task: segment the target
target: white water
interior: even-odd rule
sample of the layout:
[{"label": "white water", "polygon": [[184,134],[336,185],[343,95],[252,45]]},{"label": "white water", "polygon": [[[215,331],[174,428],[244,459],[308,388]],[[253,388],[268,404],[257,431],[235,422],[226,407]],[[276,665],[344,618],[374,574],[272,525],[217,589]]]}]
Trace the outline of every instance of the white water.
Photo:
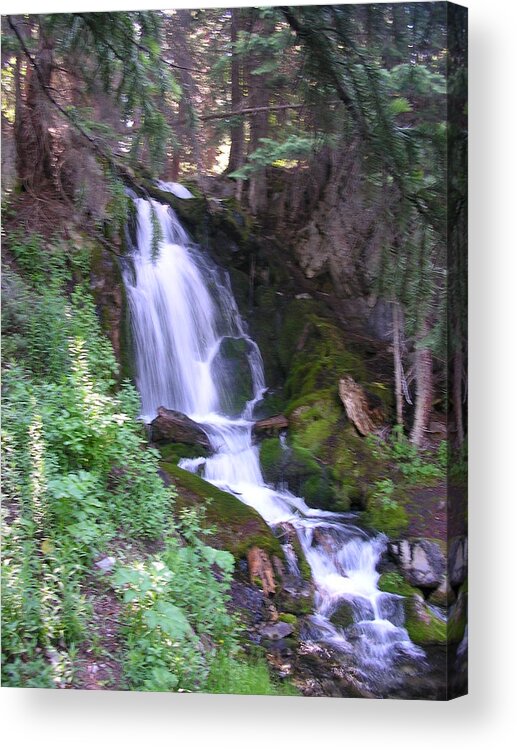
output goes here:
[{"label": "white water", "polygon": [[[377,565],[385,547],[384,536],[372,537],[353,523],[353,517],[309,508],[303,500],[287,491],[266,485],[260,467],[258,449],[252,440],[252,412],[265,390],[262,360],[257,346],[249,337],[240,316],[226,275],[217,269],[194,247],[171,209],[154,201],[136,199],[137,217],[137,248],[123,270],[130,308],[135,352],[136,379],[141,398],[141,416],[149,423],[161,405],[182,412],[204,425],[214,452],[209,458],[185,459],[179,463],[183,468],[199,473],[209,482],[236,495],[242,502],[255,508],[272,528],[283,522],[294,527],[311,569],[316,592],[315,606],[308,637],[344,653],[354,664],[365,685],[382,693],[382,686],[393,680],[399,658],[421,659],[424,653],[410,641],[405,629],[401,597],[379,592]],[[231,394],[234,374],[221,362],[220,345],[227,339],[245,342],[245,360],[250,371],[251,393],[240,414],[228,415],[223,409]],[[329,618],[344,601],[353,607],[354,623],[344,629],[334,626]],[[152,209],[159,222],[162,236],[158,257],[152,259]],[[300,576],[291,548],[286,544],[286,558],[292,576]]]}]

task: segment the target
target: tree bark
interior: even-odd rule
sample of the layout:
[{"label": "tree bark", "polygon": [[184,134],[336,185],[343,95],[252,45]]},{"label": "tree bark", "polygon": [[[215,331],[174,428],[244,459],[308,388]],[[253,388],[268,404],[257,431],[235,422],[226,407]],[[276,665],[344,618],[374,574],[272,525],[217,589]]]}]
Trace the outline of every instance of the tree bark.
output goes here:
[{"label": "tree bark", "polygon": [[[255,54],[251,55],[247,65],[248,99],[251,108],[257,108],[256,113],[250,118],[250,137],[248,155],[256,151],[261,145],[261,139],[268,137],[268,114],[267,109],[269,102],[269,92],[267,84],[267,75],[253,73],[264,61],[263,55]],[[267,192],[266,169],[263,167],[254,172],[250,178],[248,199],[251,213],[255,215],[263,213],[267,205]],[[270,20],[257,18],[253,25],[252,31],[258,35],[266,36],[270,29]]]},{"label": "tree bark", "polygon": [[[239,112],[242,107],[243,101],[243,94],[241,84],[241,64],[235,49],[240,28],[240,9],[234,7],[231,12],[231,40],[232,48],[231,71],[231,92],[232,112]],[[227,172],[230,173],[240,168],[244,161],[244,123],[242,117],[238,121],[234,121],[230,128],[231,140],[231,145]]]},{"label": "tree bark", "polygon": [[[414,420],[410,437],[411,442],[418,447],[422,447],[424,442],[425,435],[429,422],[433,399],[433,360],[431,350],[427,347],[423,347],[416,350],[416,394]],[[427,321],[422,325],[421,338],[424,338],[429,332],[429,325]]]},{"label": "tree bark", "polygon": [[397,424],[403,426],[403,371],[402,360],[400,328],[401,323],[400,318],[400,310],[398,302],[392,302],[393,343],[394,372],[396,409],[396,420]]},{"label": "tree bark", "polygon": [[[34,63],[38,72],[33,67],[27,66],[25,101],[23,100],[21,82],[21,66],[18,59],[17,65],[15,129],[16,162],[18,179],[25,188],[34,189],[52,181],[52,144],[49,130],[52,120],[46,92],[51,83],[53,54],[53,43],[40,32],[38,49],[34,56]],[[19,25],[12,21],[15,25],[17,33],[23,38],[23,32]]]}]

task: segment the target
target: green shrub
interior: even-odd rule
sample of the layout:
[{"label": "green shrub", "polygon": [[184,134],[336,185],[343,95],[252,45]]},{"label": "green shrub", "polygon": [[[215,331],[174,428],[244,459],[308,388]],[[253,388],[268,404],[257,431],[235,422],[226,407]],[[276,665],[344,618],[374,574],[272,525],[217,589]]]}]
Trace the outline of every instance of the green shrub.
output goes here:
[{"label": "green shrub", "polygon": [[442,441],[436,453],[429,451],[420,450],[410,442],[400,426],[395,426],[387,441],[381,441],[378,437],[370,436],[366,439],[375,456],[386,461],[394,461],[403,475],[410,484],[417,484],[428,483],[432,480],[437,480],[445,478],[447,470],[447,441]]}]

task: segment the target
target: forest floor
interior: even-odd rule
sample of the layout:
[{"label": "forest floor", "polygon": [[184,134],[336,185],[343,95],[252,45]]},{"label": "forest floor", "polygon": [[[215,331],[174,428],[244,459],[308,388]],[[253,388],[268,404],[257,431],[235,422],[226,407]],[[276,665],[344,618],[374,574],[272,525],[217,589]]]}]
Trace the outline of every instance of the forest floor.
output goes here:
[{"label": "forest floor", "polygon": [[408,490],[408,500],[403,504],[409,518],[409,525],[407,531],[407,537],[423,537],[439,539],[445,541],[449,538],[466,534],[467,522],[463,512],[464,505],[461,499],[462,488],[449,485],[445,482],[441,482],[434,487],[418,487]]}]

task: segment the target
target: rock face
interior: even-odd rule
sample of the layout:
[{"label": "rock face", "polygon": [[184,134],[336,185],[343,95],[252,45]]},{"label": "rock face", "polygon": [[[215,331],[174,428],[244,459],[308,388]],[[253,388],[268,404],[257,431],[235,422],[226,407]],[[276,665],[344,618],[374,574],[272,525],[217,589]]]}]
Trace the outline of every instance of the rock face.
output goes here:
[{"label": "rock face", "polygon": [[391,555],[395,558],[402,570],[407,581],[414,586],[428,588],[436,588],[442,583],[446,568],[446,560],[438,544],[427,539],[419,539],[411,542],[407,540],[391,543],[389,548]]},{"label": "rock face", "polygon": [[167,409],[163,407],[158,407],[158,416],[151,422],[151,439],[155,442],[178,442],[190,445],[199,445],[205,448],[210,448],[210,443],[207,435],[201,426],[183,413]]},{"label": "rock face", "polygon": [[253,396],[253,379],[248,356],[250,352],[250,344],[245,338],[239,338],[225,337],[222,341],[211,365],[212,373],[219,385],[220,391],[221,406],[226,414],[236,417],[241,414],[246,404]]}]

